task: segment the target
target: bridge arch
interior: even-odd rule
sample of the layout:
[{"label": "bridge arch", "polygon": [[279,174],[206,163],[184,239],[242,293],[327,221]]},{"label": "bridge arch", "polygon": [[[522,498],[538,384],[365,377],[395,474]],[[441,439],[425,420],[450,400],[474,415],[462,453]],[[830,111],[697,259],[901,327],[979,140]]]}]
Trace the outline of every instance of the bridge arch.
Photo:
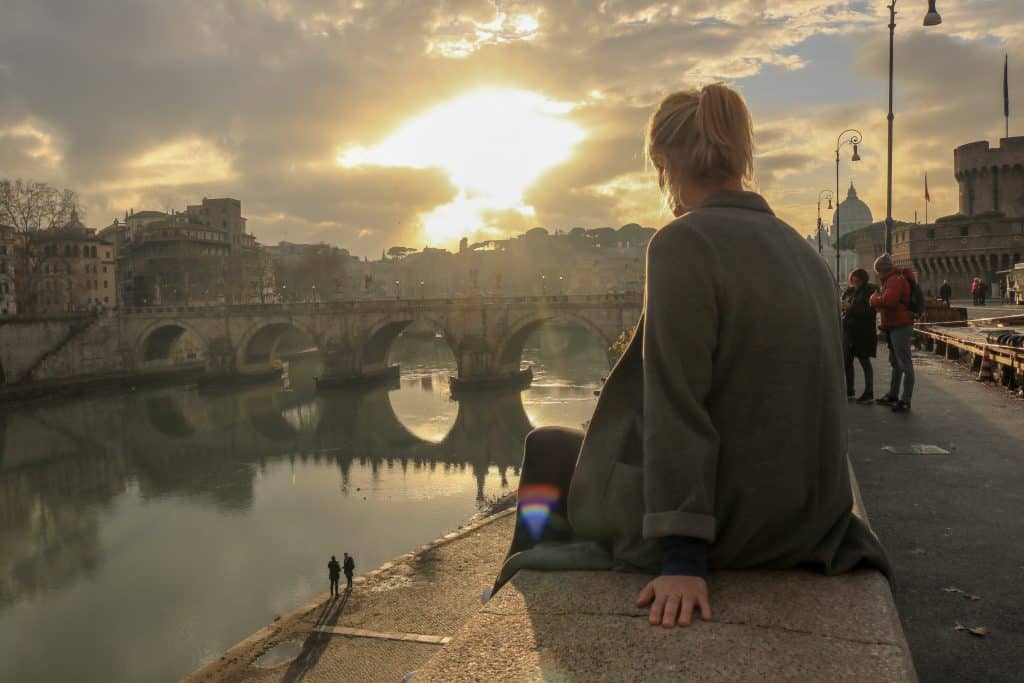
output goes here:
[{"label": "bridge arch", "polygon": [[[617,325],[599,324],[589,317],[572,311],[553,310],[534,313],[519,319],[509,326],[508,331],[498,348],[497,366],[500,372],[507,373],[519,370],[525,345],[530,336],[545,324],[552,322],[568,322],[589,332],[601,342],[606,350],[611,347],[622,330],[617,329]],[[610,368],[612,360],[610,356],[608,360]]]},{"label": "bridge arch", "polygon": [[315,331],[302,323],[290,318],[279,318],[260,321],[249,328],[238,343],[236,350],[236,368],[241,372],[266,370],[279,358],[278,352],[281,341],[288,332],[296,332],[308,338],[310,342],[319,349],[322,348],[322,341]]},{"label": "bridge arch", "polygon": [[367,369],[382,369],[386,367],[392,347],[396,339],[408,328],[414,323],[424,323],[441,334],[453,354],[457,359],[458,344],[456,339],[449,329],[447,321],[432,317],[414,316],[404,317],[382,321],[369,328],[362,350],[363,367]]},{"label": "bridge arch", "polygon": [[191,323],[174,319],[155,322],[145,328],[139,336],[135,346],[137,360],[141,366],[157,363],[166,364],[176,362],[172,355],[186,335],[194,339],[196,347],[183,349],[184,358],[179,359],[185,362],[202,362],[208,350],[208,340]]}]

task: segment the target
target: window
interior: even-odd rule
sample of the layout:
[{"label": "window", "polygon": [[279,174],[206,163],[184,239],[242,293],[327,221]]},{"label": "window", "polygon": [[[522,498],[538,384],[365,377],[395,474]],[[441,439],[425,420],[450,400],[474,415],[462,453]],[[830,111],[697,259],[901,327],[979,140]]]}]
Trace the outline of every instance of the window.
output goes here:
[{"label": "window", "polygon": [[108,288],[108,281],[106,280],[103,281],[103,286],[104,288]]},{"label": "window", "polygon": [[962,226],[960,229],[960,236],[963,237],[967,237],[969,234],[969,227],[967,226]]},{"label": "window", "polygon": [[102,272],[105,273],[107,273],[107,266],[104,265],[102,268]]},{"label": "window", "polygon": [[935,237],[935,229],[931,228],[932,229],[928,229],[927,234],[928,239],[934,239]]}]

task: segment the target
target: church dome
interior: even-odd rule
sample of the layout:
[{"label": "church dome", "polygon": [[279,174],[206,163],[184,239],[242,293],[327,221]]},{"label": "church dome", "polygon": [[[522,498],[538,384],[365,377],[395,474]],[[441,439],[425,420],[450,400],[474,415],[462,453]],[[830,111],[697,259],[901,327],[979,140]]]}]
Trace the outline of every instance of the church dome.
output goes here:
[{"label": "church dome", "polygon": [[845,234],[849,231],[861,228],[870,225],[873,221],[871,210],[866,203],[859,199],[852,181],[851,182],[846,199],[839,204],[833,214],[832,227],[834,235],[837,219],[839,223],[840,234]]}]

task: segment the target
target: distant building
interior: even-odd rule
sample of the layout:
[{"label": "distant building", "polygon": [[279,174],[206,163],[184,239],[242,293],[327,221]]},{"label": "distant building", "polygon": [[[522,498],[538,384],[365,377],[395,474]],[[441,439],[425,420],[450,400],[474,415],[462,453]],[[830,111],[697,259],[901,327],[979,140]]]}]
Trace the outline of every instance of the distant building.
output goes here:
[{"label": "distant building", "polygon": [[0,317],[12,316],[17,314],[16,281],[15,277],[16,271],[16,254],[18,242],[18,237],[16,229],[10,226],[0,225]]},{"label": "distant building", "polygon": [[846,199],[839,203],[834,211],[829,235],[833,243],[841,236],[870,225],[873,221],[871,210],[865,202],[859,198],[853,182],[851,180]]},{"label": "distant building", "polygon": [[116,221],[101,233],[115,246],[119,281],[118,290],[120,302],[127,306],[237,304],[269,302],[275,298],[274,276],[270,255],[263,251],[253,235],[246,232],[246,220],[241,213],[241,201],[231,198],[203,199],[201,204],[188,206],[184,212],[128,211],[123,222]]},{"label": "distant building", "polygon": [[113,245],[96,234],[96,230],[85,226],[79,219],[77,211],[73,211],[69,222],[62,226],[23,234],[21,248],[27,250],[20,262],[26,271],[17,275],[18,314],[30,314],[72,312],[99,309],[116,305],[115,263]]},{"label": "distant building", "polygon": [[[821,247],[820,253],[834,278],[836,275],[836,258],[837,240],[856,231],[864,228],[872,223],[872,213],[867,204],[859,198],[852,180],[846,198],[837,205],[830,225],[823,229],[820,238]],[[838,282],[845,282],[849,272],[858,266],[858,253],[851,249],[840,249]],[[819,236],[816,234],[807,238],[813,247],[818,248]]]},{"label": "distant building", "polygon": [[371,263],[352,262],[349,290],[359,296],[417,298],[466,296],[564,294],[638,291],[643,288],[645,247],[656,230],[630,223],[617,229],[608,227],[592,229],[574,228],[568,232],[534,228],[516,237],[469,244],[467,240],[461,240],[458,253],[428,248],[404,256]]},{"label": "distant building", "polygon": [[276,245],[263,248],[270,258],[274,274],[274,281],[277,288],[276,296],[278,301],[326,301],[353,297],[349,271],[354,259],[346,249],[324,243],[302,244],[281,241]]},{"label": "distant building", "polygon": [[[898,224],[893,231],[893,259],[896,264],[914,268],[924,289],[936,295],[943,280],[949,280],[955,298],[967,298],[972,278],[980,277],[987,282],[995,282],[997,271],[1011,269],[1024,255],[1024,137],[1002,138],[999,147],[991,148],[987,141],[973,142],[954,149],[954,173],[959,185],[959,209],[957,214],[940,218],[930,224]],[[881,228],[869,230],[857,243],[862,260],[873,259],[881,250]]]}]

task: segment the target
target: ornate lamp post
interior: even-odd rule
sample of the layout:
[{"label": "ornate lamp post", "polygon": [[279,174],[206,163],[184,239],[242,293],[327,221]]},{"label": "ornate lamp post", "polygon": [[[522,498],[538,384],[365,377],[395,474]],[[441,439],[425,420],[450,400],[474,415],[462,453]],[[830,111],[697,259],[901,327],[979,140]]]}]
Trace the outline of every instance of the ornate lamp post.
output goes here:
[{"label": "ornate lamp post", "polygon": [[817,203],[817,236],[819,255],[820,257],[822,254],[822,235],[821,203],[823,195],[828,198],[827,209],[832,210],[833,193],[831,190],[826,189],[819,192]]},{"label": "ornate lamp post", "polygon": [[840,282],[839,276],[840,266],[840,250],[839,246],[840,218],[838,211],[839,181],[840,148],[848,144],[853,146],[853,151],[850,162],[860,161],[858,146],[862,140],[862,134],[859,130],[850,128],[839,134],[835,151],[836,175],[836,187],[834,196],[837,202],[835,211],[833,215],[835,224],[834,244],[836,253],[836,266],[835,270],[836,284]]},{"label": "ornate lamp post", "polygon": [[[887,117],[888,127],[887,156],[887,194],[885,228],[885,253],[891,253],[893,220],[892,215],[892,195],[893,191],[892,170],[893,148],[893,123],[894,119],[893,104],[894,43],[894,36],[896,12],[895,8],[897,0],[892,0],[888,7],[890,12],[889,31],[889,69],[888,92],[888,113]],[[928,0],[929,7],[922,24],[927,27],[941,24],[942,20],[936,9],[936,0]]]}]

